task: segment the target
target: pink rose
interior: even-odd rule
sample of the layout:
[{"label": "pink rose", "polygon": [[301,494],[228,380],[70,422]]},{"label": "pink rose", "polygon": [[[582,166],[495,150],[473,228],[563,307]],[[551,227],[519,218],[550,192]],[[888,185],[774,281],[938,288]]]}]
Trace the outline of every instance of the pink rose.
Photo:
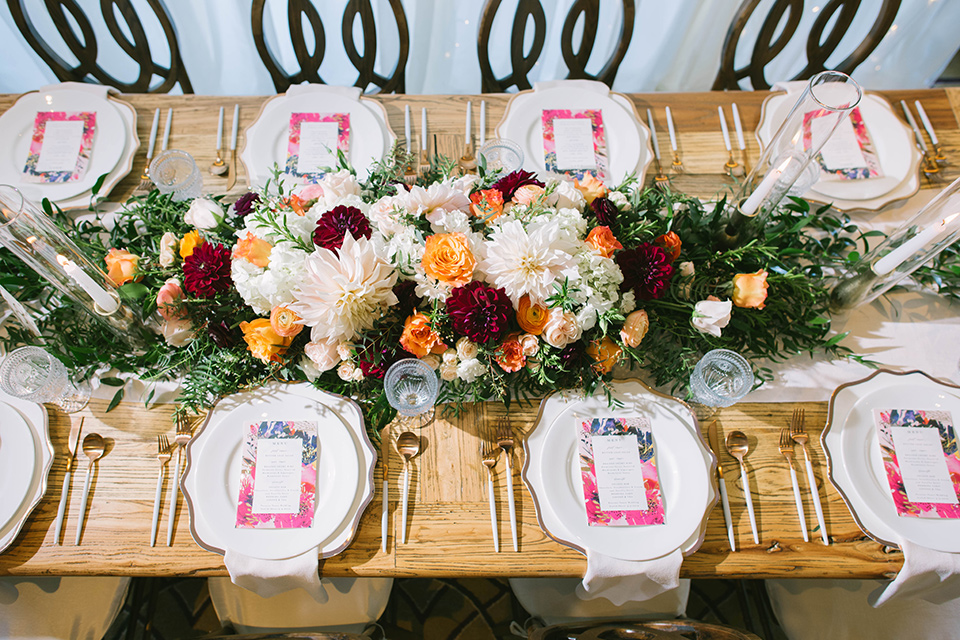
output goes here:
[{"label": "pink rose", "polygon": [[303,201],[308,202],[311,200],[318,199],[324,195],[324,189],[322,185],[318,184],[310,184],[301,189],[296,195]]},{"label": "pink rose", "polygon": [[175,278],[169,278],[157,293],[156,303],[158,311],[163,318],[168,321],[184,318],[186,314],[185,310],[179,306],[183,298],[183,293],[180,282]]},{"label": "pink rose", "polygon": [[337,350],[337,341],[328,339],[321,339],[321,340],[309,342],[304,348],[305,353],[321,372],[333,369],[340,361],[340,357]]}]

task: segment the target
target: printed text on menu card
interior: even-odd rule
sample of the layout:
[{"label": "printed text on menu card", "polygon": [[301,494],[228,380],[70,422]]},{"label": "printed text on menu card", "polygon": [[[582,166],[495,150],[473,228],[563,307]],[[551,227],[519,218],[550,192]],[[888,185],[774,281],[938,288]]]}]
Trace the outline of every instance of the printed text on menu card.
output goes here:
[{"label": "printed text on menu card", "polygon": [[907,517],[960,519],[960,457],[951,415],[949,411],[910,409],[875,409],[874,415],[884,467],[898,515]]},{"label": "printed text on menu card", "polygon": [[830,134],[816,158],[821,166],[821,180],[856,180],[882,177],[883,175],[873,141],[865,124],[859,107],[855,107],[847,118],[841,122],[831,136],[830,129],[835,122],[836,114],[825,114],[815,111],[806,113],[804,117],[804,148],[808,149]]},{"label": "printed text on menu card", "polygon": [[314,515],[316,487],[317,442],[317,423],[310,421],[264,421],[248,426],[242,452],[241,478],[236,521],[236,528],[308,528],[312,526]]},{"label": "printed text on menu card", "polygon": [[589,174],[603,181],[606,176],[608,163],[602,112],[598,110],[584,110],[544,109],[542,113],[542,127],[545,169],[549,172],[564,174],[571,178],[582,180]]},{"label": "printed text on menu card", "polygon": [[34,124],[30,146],[23,172],[23,182],[36,183],[65,183],[78,181],[83,178],[90,160],[94,136],[96,129],[96,112],[49,112],[37,112]]},{"label": "printed text on menu card", "polygon": [[338,165],[337,151],[341,151],[349,160],[349,144],[350,130],[349,113],[292,113],[290,117],[288,149],[285,173],[303,179],[309,182],[315,182],[322,178],[324,168],[332,168]]},{"label": "printed text on menu card", "polygon": [[578,423],[578,450],[588,523],[592,526],[619,526],[664,524],[664,510],[660,489],[652,430],[648,422],[642,418],[595,418]]}]

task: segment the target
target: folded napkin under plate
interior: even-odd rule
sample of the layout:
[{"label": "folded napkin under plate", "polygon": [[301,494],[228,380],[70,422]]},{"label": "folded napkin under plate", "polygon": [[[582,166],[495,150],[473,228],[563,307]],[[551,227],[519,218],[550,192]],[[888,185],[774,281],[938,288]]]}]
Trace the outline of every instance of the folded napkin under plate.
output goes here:
[{"label": "folded napkin under plate", "polygon": [[921,546],[907,540],[901,540],[900,546],[904,556],[904,564],[896,578],[889,584],[871,594],[868,600],[872,606],[879,607],[895,599],[919,598],[935,604],[941,604],[960,597],[960,554],[937,551]]},{"label": "folded napkin under plate", "polygon": [[257,594],[262,597],[267,598],[301,587],[320,604],[326,603],[329,597],[321,582],[318,567],[319,548],[314,547],[299,555],[279,560],[266,560],[249,556],[227,549],[224,554],[224,562],[233,583]]},{"label": "folded napkin under plate", "polygon": [[680,587],[679,574],[684,555],[679,548],[665,556],[651,560],[641,561],[628,561],[610,557],[587,548],[587,568],[582,583],[576,590],[578,596],[582,599],[605,598],[615,605],[620,606],[627,602],[632,602],[649,600],[665,592]]}]

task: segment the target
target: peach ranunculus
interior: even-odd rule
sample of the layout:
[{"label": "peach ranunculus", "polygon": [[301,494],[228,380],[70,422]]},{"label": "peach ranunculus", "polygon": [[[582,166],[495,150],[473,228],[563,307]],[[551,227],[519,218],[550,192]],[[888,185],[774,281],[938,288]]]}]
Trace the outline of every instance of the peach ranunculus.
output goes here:
[{"label": "peach ranunculus", "polygon": [[646,311],[641,309],[633,312],[628,315],[620,332],[620,337],[623,343],[629,347],[636,348],[640,345],[649,328],[649,319]]},{"label": "peach ranunculus", "polygon": [[157,293],[156,302],[157,309],[160,315],[167,321],[186,317],[186,311],[182,308],[181,304],[183,297],[183,292],[179,280],[175,278],[170,278],[161,287]]},{"label": "peach ranunculus", "polygon": [[132,281],[136,278],[139,256],[133,254],[126,250],[111,248],[108,252],[104,259],[108,270],[107,273],[111,281],[118,286]]},{"label": "peach ranunculus", "polygon": [[586,349],[586,353],[595,361],[592,366],[595,371],[600,374],[604,374],[609,373],[619,360],[622,354],[622,350],[620,346],[608,336],[604,336],[601,340],[592,340]]},{"label": "peach ranunculus", "polygon": [[273,245],[249,232],[247,232],[246,236],[238,240],[237,244],[233,252],[233,257],[245,259],[252,264],[258,267],[265,268],[269,265]]},{"label": "peach ranunculus", "polygon": [[601,181],[592,174],[587,174],[582,182],[577,179],[574,180],[574,185],[582,194],[588,205],[592,203],[595,198],[607,196],[608,190]]},{"label": "peach ranunculus", "polygon": [[516,313],[518,323],[523,330],[534,335],[540,335],[543,331],[549,319],[550,315],[549,309],[545,306],[538,304],[532,303],[529,296],[525,294],[518,302]]},{"label": "peach ranunculus", "polygon": [[622,245],[616,238],[609,227],[600,225],[593,228],[588,234],[585,243],[599,252],[604,258],[611,258],[615,250],[624,249]]},{"label": "peach ranunculus", "polygon": [[438,333],[434,331],[427,316],[419,312],[416,312],[406,319],[400,341],[401,346],[407,351],[419,358],[423,357],[431,353],[439,355],[444,353],[447,348]]},{"label": "peach ranunculus", "polygon": [[477,192],[470,196],[471,204],[470,209],[473,215],[488,223],[500,216],[503,211],[503,197],[501,192],[496,189],[489,189]]},{"label": "peach ranunculus", "polygon": [[182,259],[185,259],[191,255],[196,247],[202,245],[205,241],[200,235],[198,230],[195,229],[186,234],[180,243],[180,247],[179,252]]},{"label": "peach ranunculus", "polygon": [[249,322],[243,322],[239,325],[246,343],[251,354],[265,364],[281,362],[281,357],[286,351],[292,342],[292,338],[279,336],[274,330],[269,319],[265,318],[258,318]]},{"label": "peach ranunculus", "polygon": [[762,269],[754,273],[743,273],[735,275],[733,279],[733,290],[732,299],[733,303],[736,307],[763,309],[767,294],[768,284],[766,280],[768,273]]},{"label": "peach ranunculus", "polygon": [[273,330],[280,336],[284,338],[292,338],[299,334],[303,328],[301,318],[298,314],[287,307],[282,305],[277,305],[271,310],[270,323]]},{"label": "peach ranunculus", "polygon": [[518,371],[525,366],[526,360],[519,333],[510,333],[496,351],[494,358],[498,365],[505,371],[509,373]]},{"label": "peach ranunculus", "polygon": [[471,281],[477,262],[470,249],[467,237],[462,233],[434,234],[427,238],[421,263],[426,274],[443,283],[458,287],[466,284]]},{"label": "peach ranunculus", "polygon": [[542,197],[545,192],[545,188],[534,184],[528,184],[520,187],[516,190],[512,198],[512,202],[522,205],[528,205],[535,202]]},{"label": "peach ranunculus", "polygon": [[674,231],[669,231],[665,234],[663,234],[654,239],[654,244],[663,248],[669,257],[671,263],[680,255],[682,243],[678,235]]}]

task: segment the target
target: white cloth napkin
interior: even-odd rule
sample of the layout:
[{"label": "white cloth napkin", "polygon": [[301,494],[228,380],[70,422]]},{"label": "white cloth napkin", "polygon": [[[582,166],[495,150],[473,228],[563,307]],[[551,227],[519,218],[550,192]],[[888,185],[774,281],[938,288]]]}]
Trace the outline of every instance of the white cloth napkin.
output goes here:
[{"label": "white cloth napkin", "polygon": [[329,597],[321,582],[318,567],[319,548],[315,547],[297,556],[281,560],[266,560],[252,557],[227,549],[223,559],[233,583],[266,598],[297,588],[302,588],[320,604],[326,603]]},{"label": "white cloth napkin", "polygon": [[627,602],[648,600],[656,596],[679,586],[679,573],[683,558],[682,551],[678,548],[669,554],[649,561],[628,561],[610,557],[588,549],[587,554],[587,569],[582,582],[577,589],[577,595],[584,600],[602,597],[619,606]]},{"label": "white cloth napkin", "polygon": [[960,597],[960,554],[937,551],[904,540],[899,543],[904,556],[904,563],[902,569],[893,581],[870,595],[869,601],[872,606],[879,607],[896,598],[919,598],[935,604],[940,604]]},{"label": "white cloth napkin", "polygon": [[44,86],[39,89],[39,93],[61,90],[67,90],[86,91],[94,94],[106,100],[109,95],[118,95],[121,93],[116,89],[106,85],[93,84],[78,82],[65,82],[63,83],[55,84]]},{"label": "white cloth napkin", "polygon": [[610,94],[610,88],[604,83],[598,81],[586,80],[563,80],[536,82],[533,84],[534,91],[542,91],[555,88],[565,88],[571,91],[586,91],[606,95]]},{"label": "white cloth napkin", "polygon": [[286,90],[285,96],[290,97],[310,93],[318,93],[337,94],[356,101],[360,98],[362,91],[360,87],[349,87],[335,86],[320,84],[313,84],[305,82],[298,85],[292,85]]}]

